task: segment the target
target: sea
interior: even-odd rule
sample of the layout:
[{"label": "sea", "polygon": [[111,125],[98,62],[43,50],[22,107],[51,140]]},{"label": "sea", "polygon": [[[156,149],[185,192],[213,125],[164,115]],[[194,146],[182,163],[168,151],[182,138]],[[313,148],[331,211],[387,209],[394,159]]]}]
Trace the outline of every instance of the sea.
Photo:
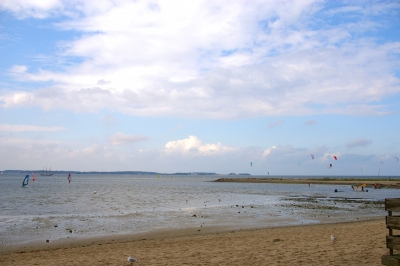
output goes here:
[{"label": "sea", "polygon": [[[307,224],[330,223],[377,217],[386,215],[383,203],[385,198],[399,197],[399,190],[386,188],[378,189],[370,188],[363,192],[353,191],[350,185],[320,185],[216,182],[216,179],[233,176],[215,175],[161,175],[136,175],[102,174],[98,175],[80,174],[72,175],[72,182],[68,182],[67,175],[37,176],[36,183],[30,179],[27,187],[21,187],[25,175],[3,174],[0,178],[0,249],[15,245],[50,242],[66,239],[84,239],[99,237],[145,233],[158,230],[183,229],[197,230],[208,227],[218,227],[227,230],[235,230]],[[235,176],[240,179],[247,176]]]}]

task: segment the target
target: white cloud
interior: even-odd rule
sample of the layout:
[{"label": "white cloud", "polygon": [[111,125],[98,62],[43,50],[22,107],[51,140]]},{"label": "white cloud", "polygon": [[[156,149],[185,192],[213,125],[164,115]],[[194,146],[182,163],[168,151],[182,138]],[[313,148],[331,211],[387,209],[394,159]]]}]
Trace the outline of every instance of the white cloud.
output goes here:
[{"label": "white cloud", "polygon": [[125,134],[121,132],[117,132],[110,138],[110,142],[114,145],[118,145],[127,144],[140,141],[147,140],[147,137],[143,136],[127,134]]},{"label": "white cloud", "polygon": [[97,85],[105,85],[111,82],[109,81],[107,81],[103,79],[97,81]]},{"label": "white cloud", "polygon": [[264,157],[268,157],[266,156],[270,155],[272,150],[278,148],[275,146],[271,146],[271,147],[265,150],[264,149],[263,156]]},{"label": "white cloud", "polygon": [[318,121],[311,119],[313,120],[309,120],[305,122],[306,127],[307,126],[311,126],[316,124],[317,122]]},{"label": "white cloud", "polygon": [[201,145],[201,142],[197,137],[193,136],[189,136],[189,138],[181,140],[173,141],[169,141],[165,146],[166,153],[167,152],[183,152],[181,153],[192,151]]},{"label": "white cloud", "polygon": [[[398,165],[394,158],[396,154],[382,155],[360,155],[343,153],[339,151],[333,152],[330,148],[322,147],[312,149],[295,147],[291,145],[277,145],[264,149],[256,147],[235,148],[224,146],[220,143],[203,143],[198,137],[194,136],[166,143],[163,147],[152,149],[129,149],[125,151],[108,143],[93,139],[86,143],[54,140],[18,138],[0,135],[0,159],[3,169],[41,169],[46,165],[54,170],[76,170],[87,171],[92,170],[107,171],[116,170],[120,171],[127,170],[172,172],[183,171],[206,171],[226,174],[231,172],[242,173],[249,172],[253,174],[296,174],[327,175],[327,166],[332,162],[333,168],[328,170],[334,173],[351,174],[360,175],[360,166],[364,172],[374,171],[381,160],[385,163],[381,168],[383,174],[383,166],[390,171],[394,171]],[[333,155],[339,156],[337,161],[333,160]],[[315,155],[315,159],[311,159],[311,154]],[[391,164],[392,170],[388,169]]]},{"label": "white cloud", "polygon": [[0,3],[0,9],[6,10],[11,12],[15,14],[18,18],[22,19],[31,17],[36,18],[45,18],[49,16],[54,10],[62,9],[63,5],[61,0],[39,0],[41,1],[33,0],[2,0]]},{"label": "white cloud", "polygon": [[94,144],[90,146],[83,149],[82,152],[85,154],[91,155],[92,154],[98,154],[103,152],[103,151],[107,148],[98,144]]},{"label": "white cloud", "polygon": [[119,163],[129,156],[112,150],[103,145],[96,143],[87,145],[80,143],[38,139],[13,138],[0,136],[0,159],[3,169],[41,169],[45,166],[50,167],[54,170],[82,170],[87,171],[95,169],[101,169],[108,170],[110,166],[116,163]]},{"label": "white cloud", "polygon": [[334,157],[335,155],[338,159],[338,161],[341,157],[343,155],[339,152],[327,152],[323,154],[324,155],[320,157],[320,161],[323,162],[329,161],[333,161],[335,160]]},{"label": "white cloud", "polygon": [[66,128],[60,127],[48,127],[29,125],[14,125],[4,124],[0,124],[0,131],[11,132],[22,132],[27,131],[46,132],[50,132],[66,130]]},{"label": "white cloud", "polygon": [[347,143],[346,146],[349,149],[356,147],[364,147],[370,145],[372,142],[372,140],[368,139],[360,138],[358,138],[354,140]]},{"label": "white cloud", "polygon": [[109,115],[106,116],[102,118],[103,124],[107,126],[113,126],[117,124],[118,123],[117,120],[114,116],[109,114]]},{"label": "white cloud", "polygon": [[[352,63],[354,67],[350,68],[346,53],[333,50],[323,52],[316,58],[310,54],[306,55],[296,54],[298,63],[284,56],[277,56],[269,61],[273,64],[266,64],[256,67],[244,66],[239,68],[213,69],[196,78],[188,78],[185,71],[173,70],[185,76],[177,76],[170,72],[173,68],[157,69],[149,68],[149,73],[143,72],[147,68],[118,67],[109,71],[107,79],[111,83],[100,85],[96,82],[100,79],[92,74],[90,69],[79,73],[69,73],[61,74],[45,72],[30,74],[23,73],[18,79],[36,81],[56,80],[58,85],[48,89],[35,92],[9,92],[0,96],[0,100],[5,108],[23,104],[40,106],[46,110],[60,108],[66,108],[78,111],[91,111],[107,108],[115,109],[132,115],[149,116],[169,115],[220,118],[229,118],[274,115],[283,115],[324,113],[366,115],[387,113],[385,105],[367,105],[368,102],[379,101],[400,91],[396,78],[390,76],[383,54],[378,54],[372,60],[372,50],[368,60],[375,61],[375,66],[366,63],[362,56]],[[40,96],[51,90],[58,92],[52,99]],[[162,75],[178,78],[182,82],[172,82]],[[153,72],[161,75],[155,79],[149,74]],[[381,71],[376,71],[376,65],[380,66]],[[354,47],[353,51],[347,52],[357,54]],[[90,80],[96,81],[90,85]],[[313,104],[319,105],[316,109]]]},{"label": "white cloud", "polygon": [[27,66],[21,65],[14,65],[14,67],[13,65],[9,71],[12,74],[18,74],[25,73],[27,70],[28,69]]},{"label": "white cloud", "polygon": [[[278,160],[290,157],[297,158],[305,158],[305,152],[309,152],[304,148],[296,148],[290,145],[285,145],[287,146],[272,146],[264,151],[262,156],[265,157],[273,157],[273,158]],[[307,158],[309,158],[308,155]]]},{"label": "white cloud", "polygon": [[235,151],[235,148],[224,146],[220,143],[212,144],[203,144],[201,140],[197,137],[192,135],[185,139],[174,141],[169,141],[165,146],[165,151],[167,154],[176,153],[196,155],[202,155],[206,156],[220,154]]},{"label": "white cloud", "polygon": [[[37,70],[20,65],[11,66],[10,75],[15,79],[29,83],[37,83],[37,90],[0,92],[0,106],[8,108],[22,105],[39,106],[45,110],[64,108],[76,111],[93,111],[108,109],[139,116],[173,116],[224,119],[281,115],[337,114],[366,115],[381,115],[389,112],[387,104],[375,104],[400,93],[399,78],[395,76],[393,69],[399,65],[400,42],[376,43],[374,39],[358,37],[358,31],[367,21],[358,14],[370,15],[375,5],[381,14],[400,7],[392,4],[349,6],[328,12],[320,1],[257,1],[251,3],[224,1],[212,3],[205,1],[161,1],[157,3],[146,1],[49,1],[39,4],[34,1],[5,1],[0,7],[21,16],[38,18],[63,14],[72,19],[62,19],[55,26],[59,30],[75,30],[83,35],[60,43],[60,56],[64,58],[79,58],[83,62],[63,66],[63,72],[49,68]],[[348,16],[357,15],[355,22],[332,25],[325,21],[318,24],[314,19],[321,13],[330,16],[341,14]],[[43,87],[42,82],[53,83]],[[367,25],[361,32],[369,30]]]},{"label": "white cloud", "polygon": [[18,138],[16,138],[0,136],[1,141],[3,142],[2,144],[7,146],[22,147],[29,147],[41,150],[44,150],[49,148],[53,148],[58,146],[62,143],[59,141],[52,140],[38,139]]},{"label": "white cloud", "polygon": [[268,128],[270,129],[276,127],[281,126],[285,123],[284,122],[283,120],[277,120],[279,121],[271,122],[269,123]]}]

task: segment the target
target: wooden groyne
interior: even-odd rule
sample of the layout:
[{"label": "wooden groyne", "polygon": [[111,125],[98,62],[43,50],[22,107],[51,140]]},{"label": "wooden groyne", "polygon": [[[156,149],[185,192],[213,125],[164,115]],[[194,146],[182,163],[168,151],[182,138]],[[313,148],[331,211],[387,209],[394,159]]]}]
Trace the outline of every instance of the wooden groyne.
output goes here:
[{"label": "wooden groyne", "polygon": [[385,201],[385,210],[388,211],[388,215],[386,217],[386,226],[388,230],[388,234],[386,237],[386,245],[389,250],[389,255],[382,256],[382,264],[388,266],[396,266],[400,265],[400,235],[398,235],[400,228],[400,198],[386,198]]}]

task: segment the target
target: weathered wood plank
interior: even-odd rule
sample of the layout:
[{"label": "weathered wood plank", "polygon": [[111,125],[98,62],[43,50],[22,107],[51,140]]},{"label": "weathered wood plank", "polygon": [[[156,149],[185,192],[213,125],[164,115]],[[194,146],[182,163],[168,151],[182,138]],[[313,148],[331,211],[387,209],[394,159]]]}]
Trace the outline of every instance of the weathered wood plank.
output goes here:
[{"label": "weathered wood plank", "polygon": [[396,235],[394,236],[386,236],[386,240],[387,248],[396,250],[400,250],[400,235]]},{"label": "weathered wood plank", "polygon": [[400,255],[391,255],[393,256],[387,255],[383,255],[381,259],[381,263],[386,266],[400,266]]},{"label": "weathered wood plank", "polygon": [[400,216],[386,216],[386,227],[389,229],[393,229],[400,230]]},{"label": "weathered wood plank", "polygon": [[386,198],[385,201],[385,210],[388,211],[400,212],[400,198]]}]

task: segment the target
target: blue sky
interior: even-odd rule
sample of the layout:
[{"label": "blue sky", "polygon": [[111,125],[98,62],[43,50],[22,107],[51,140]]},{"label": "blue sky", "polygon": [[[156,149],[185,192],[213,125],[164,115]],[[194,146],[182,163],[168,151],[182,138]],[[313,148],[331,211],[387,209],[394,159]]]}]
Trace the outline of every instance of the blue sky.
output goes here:
[{"label": "blue sky", "polygon": [[255,1],[250,3],[243,1],[125,1],[2,0],[0,4],[0,170],[17,169],[41,169],[48,166],[54,170],[192,172],[240,173],[282,175],[400,175],[400,164],[396,161],[400,154],[400,3],[396,1]]}]

